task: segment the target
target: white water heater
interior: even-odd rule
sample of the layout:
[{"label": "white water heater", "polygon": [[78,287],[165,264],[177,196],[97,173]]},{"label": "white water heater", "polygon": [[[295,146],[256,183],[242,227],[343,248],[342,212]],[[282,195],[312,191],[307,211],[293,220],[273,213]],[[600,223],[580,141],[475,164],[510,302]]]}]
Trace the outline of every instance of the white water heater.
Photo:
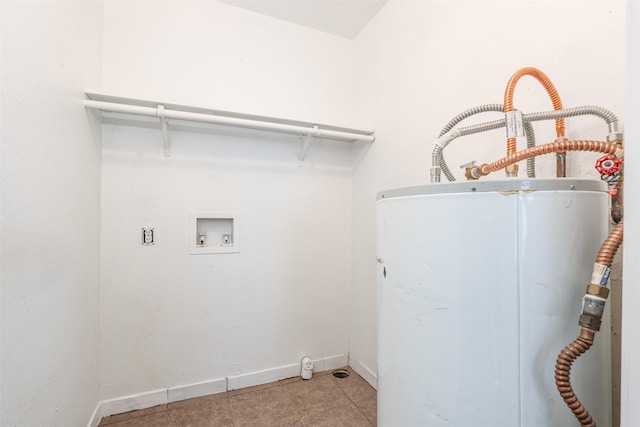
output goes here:
[{"label": "white water heater", "polygon": [[[378,425],[382,427],[567,427],[579,424],[557,392],[554,380],[554,367],[557,354],[579,334],[578,319],[585,288],[590,281],[595,257],[608,232],[608,197],[606,185],[599,181],[562,178],[444,183],[386,191],[378,194]],[[575,361],[571,374],[574,389],[600,427],[611,426],[610,353],[609,323],[606,318],[592,348]]]}]

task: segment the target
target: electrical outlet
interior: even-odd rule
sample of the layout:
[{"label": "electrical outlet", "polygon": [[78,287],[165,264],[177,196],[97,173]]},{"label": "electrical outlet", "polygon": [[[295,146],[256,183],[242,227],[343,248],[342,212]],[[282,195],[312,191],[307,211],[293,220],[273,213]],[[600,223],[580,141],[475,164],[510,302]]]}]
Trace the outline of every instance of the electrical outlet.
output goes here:
[{"label": "electrical outlet", "polygon": [[152,228],[142,228],[142,245],[148,246],[153,245],[154,245],[154,229]]}]

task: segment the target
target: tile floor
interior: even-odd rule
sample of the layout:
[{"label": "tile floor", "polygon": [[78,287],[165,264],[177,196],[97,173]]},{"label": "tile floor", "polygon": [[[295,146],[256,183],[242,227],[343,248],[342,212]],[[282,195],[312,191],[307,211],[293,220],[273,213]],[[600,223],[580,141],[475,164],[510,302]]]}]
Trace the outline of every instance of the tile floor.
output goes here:
[{"label": "tile floor", "polygon": [[191,399],[103,418],[98,427],[221,427],[270,426],[304,427],[308,426],[345,427],[367,427],[376,426],[376,391],[364,379],[348,368],[350,375],[346,378],[336,378],[329,372],[316,373],[311,380],[293,378],[259,386]]}]

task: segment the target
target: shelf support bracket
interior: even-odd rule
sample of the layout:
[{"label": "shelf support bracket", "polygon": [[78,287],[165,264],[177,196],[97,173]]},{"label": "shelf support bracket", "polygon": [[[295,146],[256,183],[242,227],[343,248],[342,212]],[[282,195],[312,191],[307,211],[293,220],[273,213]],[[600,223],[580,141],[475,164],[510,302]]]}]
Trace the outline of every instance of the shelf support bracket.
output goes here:
[{"label": "shelf support bracket", "polygon": [[306,135],[298,134],[298,138],[300,142],[300,148],[298,156],[299,164],[297,165],[301,168],[306,157],[312,137],[317,136],[321,136],[322,132],[319,130],[318,125],[313,125],[314,133],[311,135]]},{"label": "shelf support bracket", "polygon": [[311,140],[311,136],[307,135],[303,135],[299,134],[298,138],[300,142],[300,147],[298,155],[298,166],[301,167],[303,166],[303,163],[306,157]]},{"label": "shelf support bracket", "polygon": [[164,157],[170,157],[171,154],[169,137],[168,132],[168,122],[166,117],[164,113],[164,105],[158,105],[157,114],[160,120],[162,135],[163,141]]}]

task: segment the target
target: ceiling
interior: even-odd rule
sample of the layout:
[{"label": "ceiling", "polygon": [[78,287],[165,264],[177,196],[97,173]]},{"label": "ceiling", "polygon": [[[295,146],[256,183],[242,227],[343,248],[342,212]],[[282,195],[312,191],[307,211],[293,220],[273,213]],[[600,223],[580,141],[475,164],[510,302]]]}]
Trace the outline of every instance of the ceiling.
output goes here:
[{"label": "ceiling", "polygon": [[222,2],[283,20],[346,38],[354,38],[369,22],[388,0],[218,0]]}]

